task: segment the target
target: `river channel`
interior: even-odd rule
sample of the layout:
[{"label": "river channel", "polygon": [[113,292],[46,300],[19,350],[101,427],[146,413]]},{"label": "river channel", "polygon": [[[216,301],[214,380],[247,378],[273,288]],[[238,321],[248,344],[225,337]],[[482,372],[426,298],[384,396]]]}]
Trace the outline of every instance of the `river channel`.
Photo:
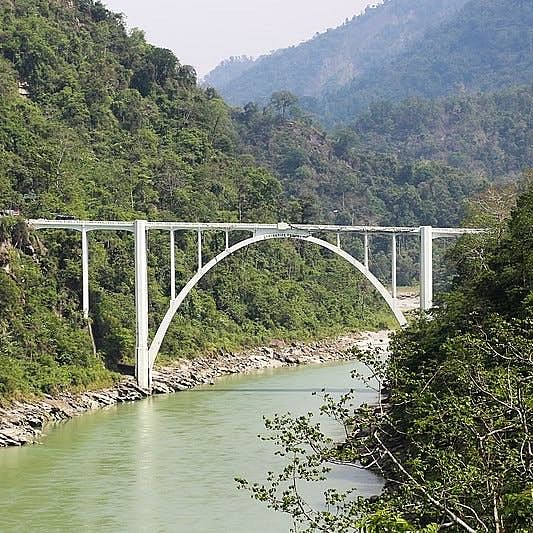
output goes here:
[{"label": "river channel", "polygon": [[[349,376],[356,363],[342,363],[270,370],[220,379],[215,385],[110,408],[82,416],[51,428],[40,445],[0,450],[0,531],[19,532],[70,531],[135,532],[147,531],[196,533],[287,532],[291,524],[287,517],[271,511],[236,488],[234,477],[241,476],[253,481],[260,481],[268,470],[274,470],[279,463],[271,443],[261,441],[256,434],[265,433],[262,417],[289,411],[295,415],[318,410],[320,398],[311,394],[324,388],[336,395],[354,387],[361,402],[372,402],[374,393]],[[362,495],[377,494],[381,489],[381,482],[374,474],[351,468],[332,471],[330,484],[340,488],[357,487]],[[328,431],[341,441],[341,429],[329,424]],[[324,486],[316,486],[310,496],[318,501]]]}]

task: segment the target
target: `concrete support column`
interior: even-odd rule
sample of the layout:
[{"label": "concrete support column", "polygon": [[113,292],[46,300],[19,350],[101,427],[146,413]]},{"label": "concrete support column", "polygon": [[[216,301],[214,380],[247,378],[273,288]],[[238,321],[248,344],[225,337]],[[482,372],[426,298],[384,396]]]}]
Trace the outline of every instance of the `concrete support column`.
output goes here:
[{"label": "concrete support column", "polygon": [[341,248],[341,238],[339,233],[337,233],[336,236],[336,246],[339,248]]},{"label": "concrete support column", "polygon": [[365,233],[364,236],[364,265],[367,270],[369,269],[369,238],[367,233]]},{"label": "concrete support column", "polygon": [[396,307],[397,291],[397,235],[394,233],[392,237],[392,295],[394,303]]},{"label": "concrete support column", "polygon": [[433,282],[432,253],[432,249],[433,231],[431,226],[422,226],[420,229],[420,308],[423,312],[429,310],[433,304]]},{"label": "concrete support column", "polygon": [[87,228],[83,227],[82,232],[82,301],[83,315],[85,319],[89,319],[89,274],[88,269],[89,269]]},{"label": "concrete support column", "polygon": [[148,351],[148,290],[147,267],[147,257],[146,220],[135,220],[135,294],[136,316],[136,362],[135,366],[137,383],[141,388],[150,390],[151,386],[151,372]]},{"label": "concrete support column", "polygon": [[198,231],[197,237],[198,251],[198,270],[202,270],[201,269],[203,265],[202,256],[202,235],[201,231]]},{"label": "concrete support column", "polygon": [[175,267],[175,234],[173,229],[170,232],[170,295],[171,301],[175,299],[176,295],[176,290]]},{"label": "concrete support column", "polygon": [[225,231],[225,249],[227,250],[229,247],[229,232],[227,231]]}]

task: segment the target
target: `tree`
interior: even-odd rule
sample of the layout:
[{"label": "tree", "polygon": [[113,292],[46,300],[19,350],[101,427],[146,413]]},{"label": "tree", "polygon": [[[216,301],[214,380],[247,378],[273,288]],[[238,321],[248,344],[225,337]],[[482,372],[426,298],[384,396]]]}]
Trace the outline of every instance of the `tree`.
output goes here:
[{"label": "tree", "polygon": [[277,113],[281,120],[285,120],[289,113],[295,106],[299,99],[289,91],[280,91],[272,94],[270,101],[270,105]]},{"label": "tree", "polygon": [[[533,524],[532,462],[533,454],[530,426],[533,418],[531,374],[533,363],[533,346],[530,333],[500,321],[491,328],[457,337],[448,348],[448,357],[428,378],[428,372],[419,380],[395,360],[386,369],[382,360],[374,354],[358,354],[369,367],[373,381],[377,381],[378,405],[357,407],[357,399],[353,391],[337,400],[327,395],[320,412],[343,426],[347,440],[341,448],[324,434],[312,413],[294,419],[289,415],[277,416],[265,422],[270,434],[263,438],[277,444],[277,454],[287,458],[286,466],[278,473],[268,472],[266,483],[251,484],[243,479],[237,479],[240,488],[249,489],[254,498],[266,502],[269,507],[292,515],[296,530],[334,532],[363,531],[436,531],[440,527],[473,533],[479,530],[502,532],[527,531]],[[380,497],[369,500],[356,496],[356,492],[338,493],[334,488],[325,491],[323,509],[312,508],[301,494],[304,484],[325,480],[333,464],[376,469],[384,476],[388,486]],[[400,335],[393,358],[405,357],[417,346]],[[392,387],[391,404],[383,397],[385,381]]]},{"label": "tree", "polygon": [[[339,447],[321,430],[312,413],[295,419],[286,414],[267,421],[268,436],[278,447],[277,454],[286,458],[286,464],[279,473],[269,472],[265,483],[252,484],[239,478],[238,485],[274,509],[288,513],[294,518],[295,530],[336,532],[359,531],[436,531],[442,529],[453,531],[511,533],[530,531],[533,527],[533,350],[531,261],[533,249],[529,244],[533,219],[533,186],[529,185],[521,197],[502,231],[479,237],[485,249],[481,269],[472,258],[462,266],[453,290],[429,316],[422,316],[394,337],[387,362],[374,354],[353,353],[371,370],[369,384],[375,384],[377,404],[358,407],[354,393],[346,394],[338,401],[327,395],[321,413],[340,423],[346,435],[346,442]],[[371,468],[380,472],[386,481],[386,488],[379,497],[371,499],[356,498],[354,491],[343,494],[331,489],[324,493],[323,509],[312,509],[302,496],[302,484],[326,479],[331,465],[340,463],[357,468]]]}]

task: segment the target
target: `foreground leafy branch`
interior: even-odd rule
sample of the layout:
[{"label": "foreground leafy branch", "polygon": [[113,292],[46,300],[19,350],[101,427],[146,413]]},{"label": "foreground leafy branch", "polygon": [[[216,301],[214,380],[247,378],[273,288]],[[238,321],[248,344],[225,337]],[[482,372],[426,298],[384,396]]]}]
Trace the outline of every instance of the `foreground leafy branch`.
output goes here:
[{"label": "foreground leafy branch", "polygon": [[[443,529],[473,533],[477,531],[526,531],[531,522],[532,459],[530,427],[532,416],[531,343],[524,325],[495,320],[490,327],[450,339],[445,345],[446,358],[433,369],[423,368],[415,375],[408,374],[403,364],[412,347],[401,334],[388,364],[376,353],[358,354],[368,369],[366,380],[378,393],[376,405],[359,405],[353,391],[337,399],[326,393],[318,417],[310,413],[302,416],[278,415],[264,422],[269,433],[262,438],[274,443],[277,454],[285,459],[285,466],[277,473],[269,472],[264,483],[252,483],[239,478],[238,485],[271,508],[292,515],[294,531],[435,531]],[[311,508],[304,496],[307,485],[326,479],[334,464],[379,471],[387,482],[381,496],[368,499],[358,496],[356,489],[341,493],[333,488],[325,491],[321,508]],[[347,440],[340,446],[321,429],[321,416],[334,421],[343,428]],[[389,398],[383,385],[394,382]]]}]

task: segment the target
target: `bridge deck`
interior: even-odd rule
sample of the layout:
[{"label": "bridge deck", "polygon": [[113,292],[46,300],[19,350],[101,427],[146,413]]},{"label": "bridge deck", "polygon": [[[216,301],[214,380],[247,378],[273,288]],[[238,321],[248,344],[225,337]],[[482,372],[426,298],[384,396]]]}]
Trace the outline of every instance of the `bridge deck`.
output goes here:
[{"label": "bridge deck", "polygon": [[[420,227],[410,227],[394,226],[390,227],[380,226],[325,225],[295,224],[284,223],[270,224],[235,223],[210,223],[188,222],[161,222],[155,221],[146,223],[146,229],[170,231],[188,230],[199,231],[215,230],[220,231],[240,231],[253,232],[257,231],[280,232],[303,232],[311,234],[316,233],[357,233],[380,234],[420,234]],[[29,219],[28,224],[36,229],[68,229],[80,231],[134,231],[135,221],[102,221]],[[433,228],[433,236],[438,237],[454,236],[483,231],[475,228]]]}]

